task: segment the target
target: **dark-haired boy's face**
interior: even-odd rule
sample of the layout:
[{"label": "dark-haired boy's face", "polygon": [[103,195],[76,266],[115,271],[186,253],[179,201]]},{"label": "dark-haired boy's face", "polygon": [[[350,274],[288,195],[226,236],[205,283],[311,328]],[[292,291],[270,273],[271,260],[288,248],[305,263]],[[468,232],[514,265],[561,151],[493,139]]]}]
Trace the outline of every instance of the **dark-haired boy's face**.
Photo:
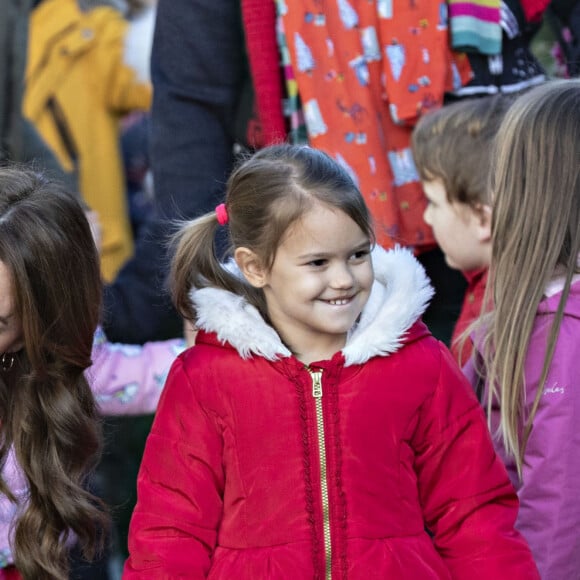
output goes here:
[{"label": "dark-haired boy's face", "polygon": [[446,262],[452,268],[466,272],[482,269],[489,266],[489,246],[490,232],[482,221],[482,216],[468,204],[449,201],[445,187],[441,179],[422,182],[424,192],[428,201],[423,217],[425,222],[432,227],[434,235],[441,249],[445,255]]},{"label": "dark-haired boy's face", "polygon": [[16,352],[22,348],[23,344],[21,323],[14,310],[14,302],[12,288],[12,277],[10,272],[6,265],[0,261],[0,354]]}]

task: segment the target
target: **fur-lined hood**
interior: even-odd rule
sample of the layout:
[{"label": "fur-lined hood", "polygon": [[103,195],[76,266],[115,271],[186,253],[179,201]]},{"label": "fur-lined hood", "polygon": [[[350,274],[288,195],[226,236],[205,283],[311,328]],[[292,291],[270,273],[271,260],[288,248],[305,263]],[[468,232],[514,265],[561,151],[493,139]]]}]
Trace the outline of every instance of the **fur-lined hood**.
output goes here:
[{"label": "fur-lined hood", "polygon": [[[375,278],[368,301],[357,324],[351,329],[342,352],[345,358],[345,365],[361,364],[376,356],[386,356],[397,351],[404,342],[406,333],[416,320],[423,314],[434,292],[423,268],[408,249],[397,248],[388,251],[378,247],[371,252]],[[256,308],[248,303],[245,298],[224,290],[208,287],[191,291],[190,296],[198,315],[197,327],[207,332],[214,332],[222,343],[227,342],[236,349],[242,358],[260,356],[270,360],[291,356],[289,349],[284,345],[276,331],[266,323]]]}]

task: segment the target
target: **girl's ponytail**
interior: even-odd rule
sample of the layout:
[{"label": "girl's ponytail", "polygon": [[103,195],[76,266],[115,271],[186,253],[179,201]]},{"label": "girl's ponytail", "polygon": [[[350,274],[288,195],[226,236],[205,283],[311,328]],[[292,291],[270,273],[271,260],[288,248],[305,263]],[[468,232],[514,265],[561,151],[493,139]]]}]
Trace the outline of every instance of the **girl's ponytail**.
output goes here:
[{"label": "girl's ponytail", "polygon": [[211,212],[191,221],[183,223],[180,229],[173,238],[174,254],[172,261],[170,274],[171,288],[174,305],[180,314],[185,318],[194,322],[196,318],[195,308],[190,299],[191,290],[210,286],[226,290],[239,295],[247,295],[248,289],[241,278],[234,276],[222,265],[218,256],[216,245],[216,234],[223,221],[219,213]]}]

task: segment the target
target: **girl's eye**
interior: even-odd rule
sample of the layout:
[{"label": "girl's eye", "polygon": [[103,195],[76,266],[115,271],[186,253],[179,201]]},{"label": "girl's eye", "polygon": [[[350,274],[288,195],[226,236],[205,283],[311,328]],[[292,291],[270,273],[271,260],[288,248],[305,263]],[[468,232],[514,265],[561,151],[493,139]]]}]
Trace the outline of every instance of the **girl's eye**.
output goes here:
[{"label": "girl's eye", "polygon": [[370,251],[366,249],[364,250],[360,250],[356,252],[352,255],[352,258],[356,260],[361,260],[365,258],[369,255]]},{"label": "girl's eye", "polygon": [[314,260],[308,263],[309,266],[317,267],[321,267],[325,265],[326,264],[326,260],[324,259],[316,259],[318,260]]}]

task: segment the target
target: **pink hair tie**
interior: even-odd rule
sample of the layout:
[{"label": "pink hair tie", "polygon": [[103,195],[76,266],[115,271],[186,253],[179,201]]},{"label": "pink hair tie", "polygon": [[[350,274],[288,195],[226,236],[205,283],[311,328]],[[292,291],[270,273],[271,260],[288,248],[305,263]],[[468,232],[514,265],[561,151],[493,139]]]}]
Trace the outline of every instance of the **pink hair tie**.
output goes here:
[{"label": "pink hair tie", "polygon": [[227,211],[226,206],[224,203],[220,203],[215,209],[215,211],[218,223],[222,226],[226,225],[228,222],[228,215]]}]

